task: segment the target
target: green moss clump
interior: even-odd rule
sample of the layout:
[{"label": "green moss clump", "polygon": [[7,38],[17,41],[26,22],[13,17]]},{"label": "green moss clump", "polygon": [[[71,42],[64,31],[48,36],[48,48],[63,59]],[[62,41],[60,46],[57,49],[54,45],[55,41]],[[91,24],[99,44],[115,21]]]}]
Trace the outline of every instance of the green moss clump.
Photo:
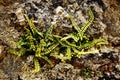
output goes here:
[{"label": "green moss clump", "polygon": [[25,15],[26,20],[27,19],[28,24],[29,25],[24,27],[26,31],[26,34],[19,40],[18,44],[18,48],[16,50],[10,49],[9,52],[16,55],[20,56],[29,55],[33,55],[34,57],[34,62],[35,68],[34,72],[36,72],[40,71],[39,57],[40,58],[41,58],[48,62],[51,66],[53,65],[52,61],[48,58],[52,56],[58,59],[61,59],[61,61],[71,60],[72,57],[75,56],[79,58],[84,54],[94,53],[98,53],[98,50],[88,52],[84,52],[81,50],[86,49],[93,47],[95,45],[105,44],[105,41],[103,39],[99,39],[90,41],[85,32],[89,26],[90,26],[94,19],[94,16],[90,8],[88,11],[90,18],[86,24],[85,24],[80,28],[76,23],[71,15],[70,16],[70,20],[75,30],[72,30],[75,32],[72,32],[66,35],[65,37],[57,35],[58,34],[53,34],[53,25],[50,26],[49,29],[44,32],[40,32],[35,26],[33,22],[33,19],[29,19],[27,15]]}]

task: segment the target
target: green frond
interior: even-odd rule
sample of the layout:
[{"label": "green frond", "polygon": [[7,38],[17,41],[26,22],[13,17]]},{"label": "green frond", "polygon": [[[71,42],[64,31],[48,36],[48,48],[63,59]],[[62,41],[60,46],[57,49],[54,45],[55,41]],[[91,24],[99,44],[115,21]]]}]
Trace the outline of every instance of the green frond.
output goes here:
[{"label": "green frond", "polygon": [[90,18],[87,22],[88,23],[82,24],[84,25],[80,28],[74,20],[72,16],[70,14],[69,17],[70,15],[70,19],[72,23],[72,24],[74,27],[78,32],[78,34],[80,38],[80,40],[83,40],[83,37],[84,33],[89,26],[90,26],[94,19],[94,17],[93,13],[89,7],[89,10],[88,11]]},{"label": "green frond", "polygon": [[78,46],[76,44],[72,43],[68,42],[70,41],[65,40],[64,43],[66,43],[69,47],[73,47],[77,48]]},{"label": "green frond", "polygon": [[43,54],[48,54],[53,50],[60,44],[58,43],[53,43],[50,47],[45,49],[45,53]]},{"label": "green frond", "polygon": [[24,15],[28,23],[29,27],[29,29],[28,29],[25,27],[26,30],[29,31],[28,33],[32,32],[30,33],[34,36],[36,34],[41,35],[39,36],[43,37],[43,33],[38,31],[35,26],[33,20],[34,19],[29,19],[27,15]]},{"label": "green frond", "polygon": [[82,55],[94,53],[99,53],[99,50],[95,50],[84,52],[85,51],[80,51],[75,48],[72,48],[75,54],[73,55],[76,55],[79,59]]},{"label": "green frond", "polygon": [[34,68],[33,72],[35,73],[40,71],[40,66],[39,62],[37,58],[34,58]]},{"label": "green frond", "polygon": [[64,47],[71,47],[68,45],[63,41],[57,38],[56,39],[60,45],[62,45]]},{"label": "green frond", "polygon": [[43,38],[43,33],[38,31],[39,30],[35,29],[34,30],[36,33],[37,34]]},{"label": "green frond", "polygon": [[69,14],[70,18],[70,19],[74,28],[76,29],[74,30],[77,30],[79,36],[82,41],[82,37],[80,28],[74,20],[72,16],[70,15]]},{"label": "green frond", "polygon": [[24,42],[22,38],[21,41],[20,39],[17,45],[18,45],[18,48],[23,48],[21,47],[27,44],[27,42]]},{"label": "green frond", "polygon": [[79,40],[79,38],[78,34],[72,33],[70,34],[69,34],[65,37],[64,37],[60,40],[64,41],[68,39],[72,39],[76,42],[80,41]]},{"label": "green frond", "polygon": [[24,15],[28,23],[29,27],[29,29],[32,35],[36,34],[35,33],[33,29],[35,27],[33,21],[33,19],[29,19],[27,15]]},{"label": "green frond", "polygon": [[66,56],[68,59],[69,60],[71,60],[72,56],[72,52],[70,47],[67,47]]},{"label": "green frond", "polygon": [[41,47],[37,47],[36,51],[35,52],[35,57],[41,57]]},{"label": "green frond", "polygon": [[64,61],[68,60],[70,59],[62,54],[56,55],[58,54],[52,54],[51,56],[55,57],[55,58],[59,59],[63,62],[66,62]]},{"label": "green frond", "polygon": [[92,11],[89,7],[88,11],[90,18],[87,22],[88,23],[83,24],[83,25],[80,30],[81,34],[81,36],[83,36],[85,31],[87,30],[87,29],[92,23],[94,19],[94,16]]},{"label": "green frond", "polygon": [[46,56],[45,55],[41,57],[46,61],[52,66],[53,66],[53,64],[51,60]]},{"label": "green frond", "polygon": [[53,26],[52,24],[48,29],[46,33],[45,40],[48,39],[49,35],[51,35],[52,34]]},{"label": "green frond", "polygon": [[26,49],[24,48],[19,49],[21,50],[15,50],[11,49],[7,50],[12,54],[19,56],[19,57],[24,55],[26,53]]},{"label": "green frond", "polygon": [[44,51],[45,47],[47,44],[44,39],[41,39],[39,44],[38,44],[41,49],[41,51]]},{"label": "green frond", "polygon": [[83,44],[78,48],[83,49],[87,49],[93,47],[95,45],[107,44],[106,43],[103,39],[96,39],[91,41],[90,41]]}]

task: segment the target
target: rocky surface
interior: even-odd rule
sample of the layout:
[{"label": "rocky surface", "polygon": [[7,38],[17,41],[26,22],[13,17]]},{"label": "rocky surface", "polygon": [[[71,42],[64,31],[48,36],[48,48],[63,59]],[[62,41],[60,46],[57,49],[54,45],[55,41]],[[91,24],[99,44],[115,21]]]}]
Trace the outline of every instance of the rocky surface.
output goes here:
[{"label": "rocky surface", "polygon": [[[0,56],[0,80],[105,80],[120,80],[120,34],[120,1],[118,0],[1,0],[0,3]],[[79,59],[74,57],[70,62],[66,63],[56,62],[59,64],[57,64],[53,67],[52,68],[47,65],[42,66],[41,70],[42,71],[38,73],[34,73],[33,74],[32,69],[34,69],[32,59],[30,56],[20,58],[7,52],[7,48],[11,47],[12,48],[16,48],[16,44],[21,35],[24,33],[23,28],[25,20],[23,14],[27,14],[30,18],[34,17],[35,21],[34,22],[36,25],[40,30],[44,30],[47,29],[53,23],[56,28],[56,33],[60,34],[64,32],[68,32],[72,30],[72,27],[68,17],[69,12],[72,15],[79,26],[82,26],[89,18],[87,11],[87,9],[91,6],[93,12],[95,16],[95,19],[93,23],[88,29],[86,33],[93,39],[101,37],[102,38],[109,42],[108,43],[107,45],[103,45],[98,48],[100,50],[100,54],[94,54],[86,55]]]}]

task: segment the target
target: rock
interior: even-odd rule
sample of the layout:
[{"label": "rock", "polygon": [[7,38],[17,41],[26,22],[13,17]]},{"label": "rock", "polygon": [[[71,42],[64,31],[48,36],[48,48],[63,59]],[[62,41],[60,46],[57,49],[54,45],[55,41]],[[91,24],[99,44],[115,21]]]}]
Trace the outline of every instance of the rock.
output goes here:
[{"label": "rock", "polygon": [[4,6],[0,5],[0,11],[3,11],[4,10]]},{"label": "rock", "polygon": [[115,66],[120,72],[120,64],[119,64]]},{"label": "rock", "polygon": [[0,80],[9,80],[9,76],[7,76],[0,68]]},{"label": "rock", "polygon": [[68,0],[70,3],[74,3],[76,0]]},{"label": "rock", "polygon": [[120,13],[120,12],[119,8],[120,10],[119,1],[115,0],[110,1],[104,0],[106,1],[103,0],[103,1],[107,8],[106,9],[104,13],[103,12],[104,21],[103,19],[104,22],[107,26],[105,30],[106,34],[107,36],[108,34],[108,41],[112,43],[114,45],[119,45],[120,35],[119,31],[120,29],[120,25],[119,27],[120,23],[119,18],[120,18],[120,14],[117,13]]},{"label": "rock", "polygon": [[20,2],[22,0],[10,0],[4,1],[6,0],[0,0],[0,5],[9,6],[15,3],[16,2]]},{"label": "rock", "polygon": [[5,55],[5,50],[3,45],[0,45],[0,59],[4,57]]},{"label": "rock", "polygon": [[23,9],[22,8],[18,8],[15,13],[18,19],[18,21],[20,24],[21,25],[25,25],[25,18],[23,13]]},{"label": "rock", "polygon": [[[120,46],[119,48],[120,42],[120,13],[120,1],[118,0],[0,0],[0,41],[2,41],[2,45],[0,42],[0,80],[32,80],[55,80],[59,79],[64,80],[92,80],[109,79],[111,78],[118,79],[120,78],[120,74],[118,72],[120,71],[119,67],[120,57]],[[75,21],[80,27],[89,20],[89,16],[87,11],[90,6],[94,14],[95,18],[92,24],[87,30],[86,34],[88,34],[91,40],[92,39],[98,38],[100,37],[108,41],[108,44],[103,46],[97,47],[100,51],[100,54],[91,54],[81,58],[80,59],[76,58],[72,58],[71,62],[67,61],[71,64],[65,63],[60,63],[56,65],[53,67],[41,66],[41,72],[35,73],[31,73],[34,68],[33,61],[33,57],[29,56],[29,57],[16,58],[16,56],[14,55],[9,54],[9,52],[6,56],[6,45],[3,44],[7,44],[10,48],[16,48],[17,44],[16,46],[18,40],[23,33],[23,26],[25,25],[20,22],[25,22],[25,19],[23,14],[28,14],[29,18],[34,17],[34,22],[37,27],[40,31],[44,31],[52,24],[54,24],[55,28],[54,32],[61,34],[70,32],[73,30],[72,27],[71,22],[68,15],[69,13],[73,16]],[[79,72],[83,69],[87,69],[85,68],[89,67],[93,70],[92,71],[90,75],[91,77],[87,79],[83,77],[83,75]],[[19,23],[16,22],[18,21]]]},{"label": "rock", "polygon": [[18,80],[19,72],[20,71],[22,66],[23,66],[22,63],[21,59],[16,60],[18,59],[14,57],[16,56],[13,56],[9,54],[7,54],[3,59],[1,63],[0,61],[0,79],[5,80],[10,80],[10,79],[14,80]]}]

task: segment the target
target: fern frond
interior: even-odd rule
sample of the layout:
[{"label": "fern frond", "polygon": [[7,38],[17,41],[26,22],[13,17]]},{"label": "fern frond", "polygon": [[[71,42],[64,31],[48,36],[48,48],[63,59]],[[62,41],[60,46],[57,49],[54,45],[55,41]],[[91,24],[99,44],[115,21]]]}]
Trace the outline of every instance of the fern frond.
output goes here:
[{"label": "fern frond", "polygon": [[44,51],[45,47],[47,44],[44,39],[41,39],[39,45],[38,43],[39,47],[40,45],[41,51]]},{"label": "fern frond", "polygon": [[80,45],[79,49],[87,49],[93,47],[95,45],[106,44],[106,42],[102,39],[96,39],[85,43],[81,45]]},{"label": "fern frond", "polygon": [[49,35],[51,35],[53,29],[53,25],[51,25],[48,29],[45,36],[45,40],[48,39]]},{"label": "fern frond", "polygon": [[19,39],[18,45],[17,43],[18,48],[22,48],[22,46],[27,45],[27,42],[24,42],[22,38],[20,41]]},{"label": "fern frond", "polygon": [[57,38],[56,39],[60,45],[61,44],[63,47],[71,47],[65,43],[65,42]]},{"label": "fern frond", "polygon": [[46,56],[42,56],[41,58],[42,58],[46,61],[52,66],[53,66],[53,64],[51,60]]},{"label": "fern frond", "polygon": [[69,47],[73,47],[78,48],[78,46],[74,43],[70,43],[70,42],[66,40],[64,41]]},{"label": "fern frond", "polygon": [[60,44],[58,43],[53,43],[49,48],[45,49],[45,53],[43,54],[48,54],[53,50]]},{"label": "fern frond", "polygon": [[26,14],[24,15],[28,23],[29,27],[29,29],[32,35],[36,34],[35,33],[33,29],[35,26],[33,22],[33,19],[29,19],[27,15]]},{"label": "fern frond", "polygon": [[36,33],[37,34],[43,38],[43,33],[38,31],[39,30],[35,29],[34,30]]},{"label": "fern frond", "polygon": [[61,40],[65,41],[66,40],[71,38],[76,42],[80,41],[79,40],[79,38],[78,34],[72,33],[70,34],[68,34],[65,38],[64,36]]},{"label": "fern frond", "polygon": [[73,55],[76,55],[79,59],[81,56],[82,55],[94,53],[99,53],[99,50],[94,50],[85,52],[77,50],[76,48],[72,48],[75,54]]},{"label": "fern frond", "polygon": [[70,19],[72,23],[72,24],[74,27],[78,32],[78,34],[80,38],[80,40],[83,40],[83,37],[84,33],[89,26],[90,26],[94,19],[94,17],[93,13],[89,7],[89,10],[88,11],[90,18],[87,23],[86,23],[80,28],[74,20],[72,16],[70,15],[69,14],[70,18]]},{"label": "fern frond", "polygon": [[40,71],[40,66],[39,62],[37,58],[34,58],[34,68],[33,72],[35,73]]},{"label": "fern frond", "polygon": [[19,56],[19,57],[24,55],[26,53],[26,49],[24,48],[19,49],[21,50],[15,50],[11,49],[7,50],[12,54]]},{"label": "fern frond", "polygon": [[72,56],[71,48],[69,47],[67,47],[66,56],[68,59],[69,60],[71,60]]},{"label": "fern frond", "polygon": [[75,28],[75,31],[76,29],[80,38],[81,41],[82,39],[82,37],[80,28],[74,20],[72,16],[70,15],[69,14],[70,18],[70,19],[74,28]]},{"label": "fern frond", "polygon": [[90,18],[87,22],[88,23],[83,24],[83,25],[80,30],[81,34],[81,36],[83,36],[85,31],[87,30],[87,29],[92,23],[94,19],[94,16],[92,11],[89,7],[88,11]]},{"label": "fern frond", "polygon": [[56,55],[58,54],[52,54],[51,56],[55,57],[55,58],[59,59],[63,62],[67,60],[68,60],[70,59],[62,54]]},{"label": "fern frond", "polygon": [[43,33],[38,31],[35,27],[33,20],[34,19],[29,19],[27,15],[24,15],[27,21],[29,26],[29,30],[25,27],[26,30],[29,31],[28,33],[32,32],[31,33],[34,37],[36,33],[42,37],[43,37]]},{"label": "fern frond", "polygon": [[41,57],[41,47],[37,47],[36,51],[35,52],[35,57]]}]

